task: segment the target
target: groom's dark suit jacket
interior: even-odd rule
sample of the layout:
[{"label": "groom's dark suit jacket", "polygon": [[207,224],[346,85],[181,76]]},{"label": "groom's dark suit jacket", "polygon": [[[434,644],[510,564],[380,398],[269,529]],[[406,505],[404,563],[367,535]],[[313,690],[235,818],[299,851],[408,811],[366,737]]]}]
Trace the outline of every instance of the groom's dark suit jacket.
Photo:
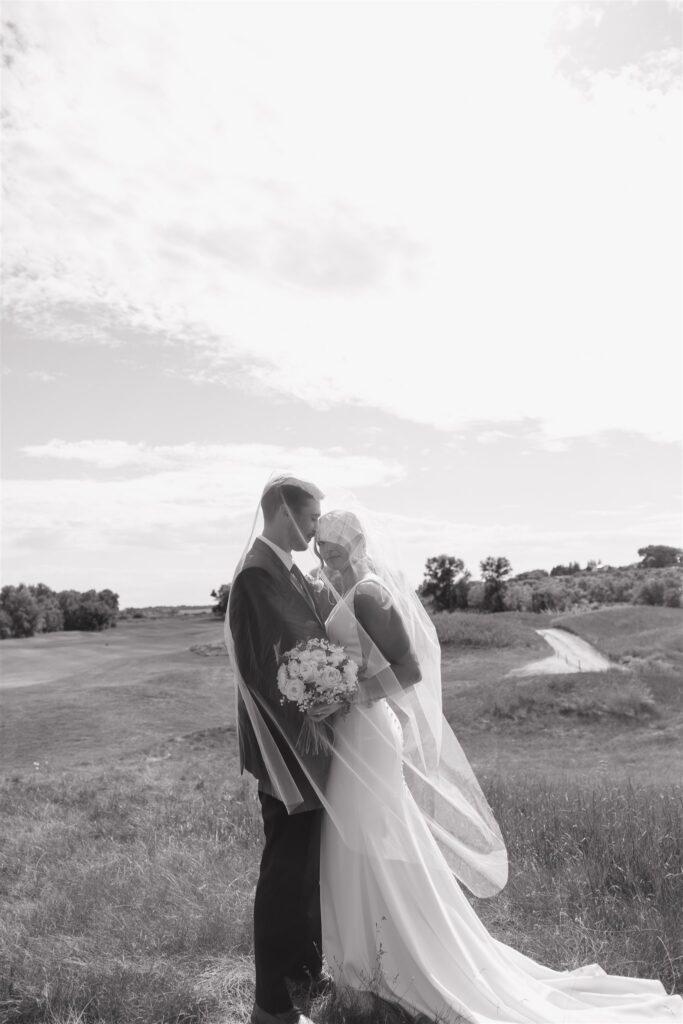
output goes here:
[{"label": "groom's dark suit jacket", "polygon": [[[310,601],[298,589],[282,561],[268,545],[257,538],[232,586],[229,604],[229,623],[240,673],[255,698],[262,717],[303,797],[303,803],[296,808],[296,812],[320,807],[320,802],[308,778],[307,772],[323,788],[329,768],[328,754],[292,753],[305,718],[292,702],[282,705],[277,683],[277,672],[281,656],[299,642],[326,636],[324,622],[331,608],[326,595],[321,599],[307,583],[303,583]],[[253,727],[243,699],[238,695],[238,727],[241,771],[247,770],[259,780],[259,789],[277,797],[277,791],[269,777]],[[307,770],[302,769],[300,759]]]}]

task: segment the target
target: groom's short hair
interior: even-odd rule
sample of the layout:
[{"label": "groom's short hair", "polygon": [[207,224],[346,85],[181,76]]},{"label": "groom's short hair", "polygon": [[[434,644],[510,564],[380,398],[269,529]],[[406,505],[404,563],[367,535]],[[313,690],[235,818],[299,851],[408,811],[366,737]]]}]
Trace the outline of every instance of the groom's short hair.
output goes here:
[{"label": "groom's short hair", "polygon": [[285,504],[297,513],[310,500],[321,500],[323,496],[322,492],[314,485],[304,481],[290,482],[279,482],[275,480],[264,492],[261,499],[261,506],[264,517],[267,521],[272,520],[281,504]]}]

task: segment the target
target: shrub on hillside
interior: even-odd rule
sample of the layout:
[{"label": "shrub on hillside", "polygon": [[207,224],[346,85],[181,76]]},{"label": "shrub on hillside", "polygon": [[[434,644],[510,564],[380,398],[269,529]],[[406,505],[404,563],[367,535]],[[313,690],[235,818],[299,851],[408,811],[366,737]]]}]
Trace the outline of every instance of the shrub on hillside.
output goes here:
[{"label": "shrub on hillside", "polygon": [[567,576],[555,576],[544,579],[530,579],[525,583],[532,588],[532,610],[537,612],[592,608],[621,604],[644,604],[673,607],[681,607],[683,584],[683,571],[677,567],[651,569],[633,566],[619,569],[605,569],[597,572],[587,570]]},{"label": "shrub on hillside", "polygon": [[635,593],[633,603],[647,605],[671,607],[681,607],[681,585],[680,580],[673,579],[663,575],[661,577],[647,580],[638,587]]},{"label": "shrub on hillside", "polygon": [[561,582],[555,579],[548,579],[534,587],[531,596],[531,609],[535,612],[542,612],[563,610],[573,604],[572,593],[572,588],[563,586]]},{"label": "shrub on hillside", "polygon": [[518,582],[510,582],[506,588],[503,599],[504,607],[506,611],[529,611],[533,610],[533,588],[527,584]]},{"label": "shrub on hillside", "polygon": [[467,592],[468,608],[472,610],[479,611],[483,610],[484,606],[485,590],[485,586],[483,582],[479,581],[469,583]]}]

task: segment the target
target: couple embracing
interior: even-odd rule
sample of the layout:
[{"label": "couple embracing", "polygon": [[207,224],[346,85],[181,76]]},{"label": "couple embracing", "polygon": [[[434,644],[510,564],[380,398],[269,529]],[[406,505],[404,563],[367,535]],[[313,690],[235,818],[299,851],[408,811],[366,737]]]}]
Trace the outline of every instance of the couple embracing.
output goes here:
[{"label": "couple embracing", "polygon": [[[505,886],[508,864],[500,831],[466,757],[442,713],[439,645],[432,623],[400,568],[386,555],[383,535],[348,509],[321,513],[322,492],[312,483],[284,475],[270,480],[260,500],[264,526],[241,560],[232,583],[225,633],[236,679],[240,764],[257,779],[265,839],[254,903],[255,995],[251,1024],[310,1024],[310,1019],[292,1005],[288,982],[304,982],[310,994],[321,994],[333,985],[375,993],[418,1017],[476,1024],[613,1024],[683,1021],[683,999],[667,996],[660,982],[609,976],[595,964],[573,971],[552,971],[493,938],[475,914],[459,883],[478,896],[492,896]],[[339,644],[358,667],[358,683],[349,706],[320,705],[306,712],[281,696],[277,674],[285,655],[299,644],[317,640]],[[295,566],[292,551],[305,551],[314,538],[324,569],[315,585]],[[301,741],[312,720],[320,742],[313,745]]]}]

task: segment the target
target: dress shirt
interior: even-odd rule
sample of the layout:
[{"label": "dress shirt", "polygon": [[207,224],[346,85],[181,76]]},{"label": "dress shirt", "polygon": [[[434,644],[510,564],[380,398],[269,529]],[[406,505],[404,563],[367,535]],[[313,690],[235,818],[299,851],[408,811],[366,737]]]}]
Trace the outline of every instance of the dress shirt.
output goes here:
[{"label": "dress shirt", "polygon": [[286,552],[263,535],[259,535],[257,539],[261,541],[271,548],[283,563],[288,572],[291,572],[293,564],[293,557],[291,552]]}]

